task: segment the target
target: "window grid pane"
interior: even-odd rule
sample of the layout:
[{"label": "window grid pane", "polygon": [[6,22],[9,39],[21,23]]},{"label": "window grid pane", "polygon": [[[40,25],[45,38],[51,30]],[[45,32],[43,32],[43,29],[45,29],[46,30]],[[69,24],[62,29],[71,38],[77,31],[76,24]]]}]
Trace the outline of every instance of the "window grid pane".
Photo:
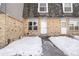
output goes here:
[{"label": "window grid pane", "polygon": [[40,11],[46,11],[46,7],[40,7]]},{"label": "window grid pane", "polygon": [[63,6],[63,12],[66,13],[72,13],[73,12],[73,8],[72,3],[64,3]]},{"label": "window grid pane", "polygon": [[46,7],[46,3],[40,3],[40,7]]},{"label": "window grid pane", "polygon": [[69,28],[70,30],[74,30],[74,24],[70,24]]},{"label": "window grid pane", "polygon": [[35,22],[29,22],[29,30],[37,30],[37,23]]},{"label": "window grid pane", "polygon": [[39,3],[38,6],[38,12],[41,13],[47,13],[48,11],[48,4],[46,3]]},{"label": "window grid pane", "polygon": [[71,12],[71,7],[65,7],[65,11],[67,12]]}]

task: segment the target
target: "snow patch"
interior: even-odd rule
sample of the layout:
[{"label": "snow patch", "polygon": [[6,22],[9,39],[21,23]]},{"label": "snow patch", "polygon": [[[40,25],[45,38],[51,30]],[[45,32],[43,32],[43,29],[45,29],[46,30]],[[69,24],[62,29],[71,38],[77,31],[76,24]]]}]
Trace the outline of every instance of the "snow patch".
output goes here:
[{"label": "snow patch", "polygon": [[65,36],[61,36],[57,37],[51,37],[49,38],[53,43],[54,44],[67,55],[74,56],[79,56],[79,41]]},{"label": "snow patch", "polygon": [[37,56],[42,54],[42,45],[41,38],[37,37],[25,37],[21,39],[13,42],[13,43],[10,44],[6,47],[2,49],[0,49],[0,55],[5,56],[11,56],[16,55],[27,56],[31,55],[29,56]]},{"label": "snow patch", "polygon": [[74,36],[74,38],[79,39],[79,36]]}]

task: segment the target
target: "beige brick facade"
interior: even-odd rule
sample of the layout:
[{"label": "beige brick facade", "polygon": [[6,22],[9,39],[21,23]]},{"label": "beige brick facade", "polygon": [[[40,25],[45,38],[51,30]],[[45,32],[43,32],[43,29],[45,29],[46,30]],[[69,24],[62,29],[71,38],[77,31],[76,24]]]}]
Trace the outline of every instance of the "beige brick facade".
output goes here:
[{"label": "beige brick facade", "polygon": [[60,23],[60,19],[58,18],[48,18],[47,21],[47,25],[48,35],[59,35],[60,33],[60,25],[61,27]]},{"label": "beige brick facade", "polygon": [[0,14],[0,47],[3,47],[9,43],[15,40],[20,38],[23,34],[23,23],[19,21],[18,21],[14,18],[8,16],[4,14]]}]

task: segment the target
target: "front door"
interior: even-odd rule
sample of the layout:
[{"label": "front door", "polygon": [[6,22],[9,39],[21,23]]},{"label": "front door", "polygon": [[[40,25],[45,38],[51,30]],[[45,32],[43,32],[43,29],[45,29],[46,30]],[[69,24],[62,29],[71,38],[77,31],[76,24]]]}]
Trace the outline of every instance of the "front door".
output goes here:
[{"label": "front door", "polygon": [[61,21],[61,34],[67,34],[67,23],[66,18],[62,18]]},{"label": "front door", "polygon": [[47,34],[47,21],[46,17],[41,17],[41,34]]}]

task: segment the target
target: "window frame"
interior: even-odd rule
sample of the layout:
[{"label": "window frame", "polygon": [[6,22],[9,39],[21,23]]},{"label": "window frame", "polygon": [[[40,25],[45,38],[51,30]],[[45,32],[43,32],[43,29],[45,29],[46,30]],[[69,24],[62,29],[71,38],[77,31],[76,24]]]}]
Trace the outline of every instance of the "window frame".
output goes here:
[{"label": "window frame", "polygon": [[[63,6],[63,13],[73,13],[73,3],[64,3],[62,4]],[[67,7],[71,7],[71,11],[65,11],[65,9],[66,5],[65,7],[66,4],[70,4],[72,5]]]},{"label": "window frame", "polygon": [[74,24],[69,24],[69,30],[75,30],[75,28]]},{"label": "window frame", "polygon": [[[48,13],[48,3],[43,3],[45,4],[46,4],[46,11],[40,11],[40,7],[42,7],[40,6],[42,3],[38,3],[38,12],[41,13]],[[45,6],[42,6],[43,7],[45,8]]]},{"label": "window frame", "polygon": [[[30,21],[27,23],[32,23],[32,25],[29,24],[28,27],[28,30],[38,30],[38,24],[37,26],[38,23],[34,21]],[[33,29],[29,29],[31,27]],[[34,28],[37,27],[37,29]],[[35,23],[37,24],[34,24]]]},{"label": "window frame", "polygon": [[77,23],[78,29],[79,31],[79,20]]},{"label": "window frame", "polygon": [[[28,30],[32,30],[32,22],[28,22]],[[31,24],[30,25],[30,23],[31,23]]]},{"label": "window frame", "polygon": [[[69,27],[70,30],[79,31],[79,22],[77,22],[77,25],[71,24],[69,24]],[[74,29],[70,29],[72,27]],[[71,27],[71,25],[72,25],[72,26]]]}]

